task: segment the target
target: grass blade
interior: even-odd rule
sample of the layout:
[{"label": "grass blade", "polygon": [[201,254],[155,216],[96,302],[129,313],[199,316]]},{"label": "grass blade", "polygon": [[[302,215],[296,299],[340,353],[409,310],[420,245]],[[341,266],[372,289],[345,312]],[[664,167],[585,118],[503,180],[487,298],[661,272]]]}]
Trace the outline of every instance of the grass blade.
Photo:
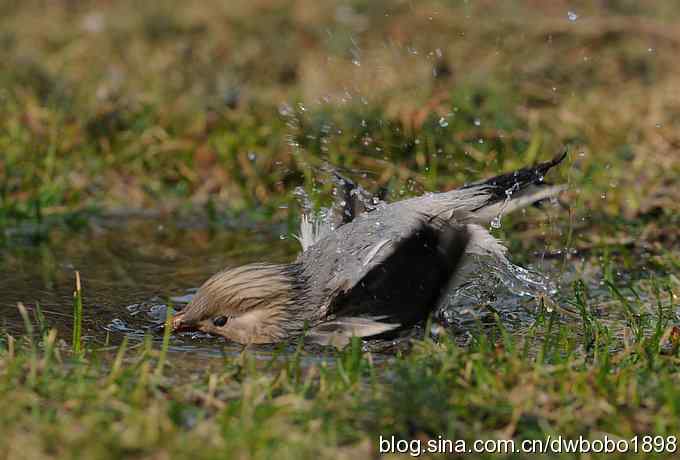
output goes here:
[{"label": "grass blade", "polygon": [[74,321],[73,328],[72,351],[76,354],[81,354],[82,322],[83,308],[82,297],[82,293],[80,276],[78,271],[75,272],[76,287],[73,296],[74,297],[73,306]]}]

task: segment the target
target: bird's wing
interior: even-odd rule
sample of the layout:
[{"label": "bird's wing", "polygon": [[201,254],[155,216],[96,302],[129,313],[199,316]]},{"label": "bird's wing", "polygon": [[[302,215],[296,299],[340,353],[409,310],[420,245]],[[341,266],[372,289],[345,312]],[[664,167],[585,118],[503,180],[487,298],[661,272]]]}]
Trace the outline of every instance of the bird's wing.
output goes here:
[{"label": "bird's wing", "polygon": [[381,317],[340,317],[333,320],[324,322],[310,330],[307,336],[310,340],[321,345],[334,346],[338,348],[342,348],[347,345],[352,337],[366,337],[377,336],[397,329],[401,325],[397,324],[382,322],[387,318]]},{"label": "bird's wing", "polygon": [[335,290],[330,298],[329,319],[311,331],[318,337],[358,335],[356,336],[373,336],[402,326],[411,325],[426,318],[437,305],[441,296],[448,286],[463,258],[470,236],[466,226],[454,225],[436,218],[422,216],[408,232],[391,240],[377,242],[364,255],[364,259],[354,266],[354,273],[342,269],[331,281],[328,286]]}]

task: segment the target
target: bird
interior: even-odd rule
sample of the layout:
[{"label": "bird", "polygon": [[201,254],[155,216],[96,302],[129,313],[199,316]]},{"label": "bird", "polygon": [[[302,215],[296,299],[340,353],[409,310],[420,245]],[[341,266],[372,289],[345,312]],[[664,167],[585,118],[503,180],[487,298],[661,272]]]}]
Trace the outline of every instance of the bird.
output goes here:
[{"label": "bird", "polygon": [[444,192],[434,192],[390,203],[373,196],[357,184],[337,173],[333,176],[341,192],[326,219],[316,218],[312,213],[302,212],[299,239],[302,250],[293,262],[285,264],[259,262],[222,270],[211,277],[200,287],[188,305],[172,319],[172,331],[198,330],[246,345],[276,343],[303,336],[316,343],[343,347],[355,336],[367,339],[385,337],[426,320],[437,307],[457,276],[472,256],[488,256],[505,260],[506,248],[487,229],[503,215],[556,196],[565,189],[565,185],[551,185],[543,179],[546,173],[564,160],[568,152],[564,149],[551,160]]}]

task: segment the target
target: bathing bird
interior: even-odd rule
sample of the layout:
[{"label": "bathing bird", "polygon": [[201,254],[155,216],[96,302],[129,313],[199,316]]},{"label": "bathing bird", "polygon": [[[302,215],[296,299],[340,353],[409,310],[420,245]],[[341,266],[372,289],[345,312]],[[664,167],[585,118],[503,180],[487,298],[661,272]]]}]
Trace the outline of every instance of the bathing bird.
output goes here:
[{"label": "bathing bird", "polygon": [[567,156],[565,150],[551,160],[441,193],[432,193],[391,203],[373,197],[352,181],[335,173],[335,179],[340,188],[338,200],[326,219],[319,219],[308,213],[302,214],[299,240],[303,249],[293,262],[286,264],[255,263],[223,270],[209,278],[199,289],[191,301],[173,320],[173,331],[198,330],[244,344],[275,343],[303,335],[320,344],[343,346],[354,336],[365,338],[384,337],[424,321],[435,309],[470,256],[486,256],[505,259],[506,248],[488,232],[488,226],[506,214],[555,196],[565,189],[563,185],[549,185],[544,179],[545,174]]}]

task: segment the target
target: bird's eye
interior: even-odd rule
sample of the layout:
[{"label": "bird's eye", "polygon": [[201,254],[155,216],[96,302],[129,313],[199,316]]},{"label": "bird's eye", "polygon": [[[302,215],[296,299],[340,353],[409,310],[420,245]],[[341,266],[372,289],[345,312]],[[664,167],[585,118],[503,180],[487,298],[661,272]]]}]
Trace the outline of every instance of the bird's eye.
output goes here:
[{"label": "bird's eye", "polygon": [[225,325],[228,321],[228,317],[224,316],[218,316],[213,319],[213,322],[214,326],[221,327]]}]

